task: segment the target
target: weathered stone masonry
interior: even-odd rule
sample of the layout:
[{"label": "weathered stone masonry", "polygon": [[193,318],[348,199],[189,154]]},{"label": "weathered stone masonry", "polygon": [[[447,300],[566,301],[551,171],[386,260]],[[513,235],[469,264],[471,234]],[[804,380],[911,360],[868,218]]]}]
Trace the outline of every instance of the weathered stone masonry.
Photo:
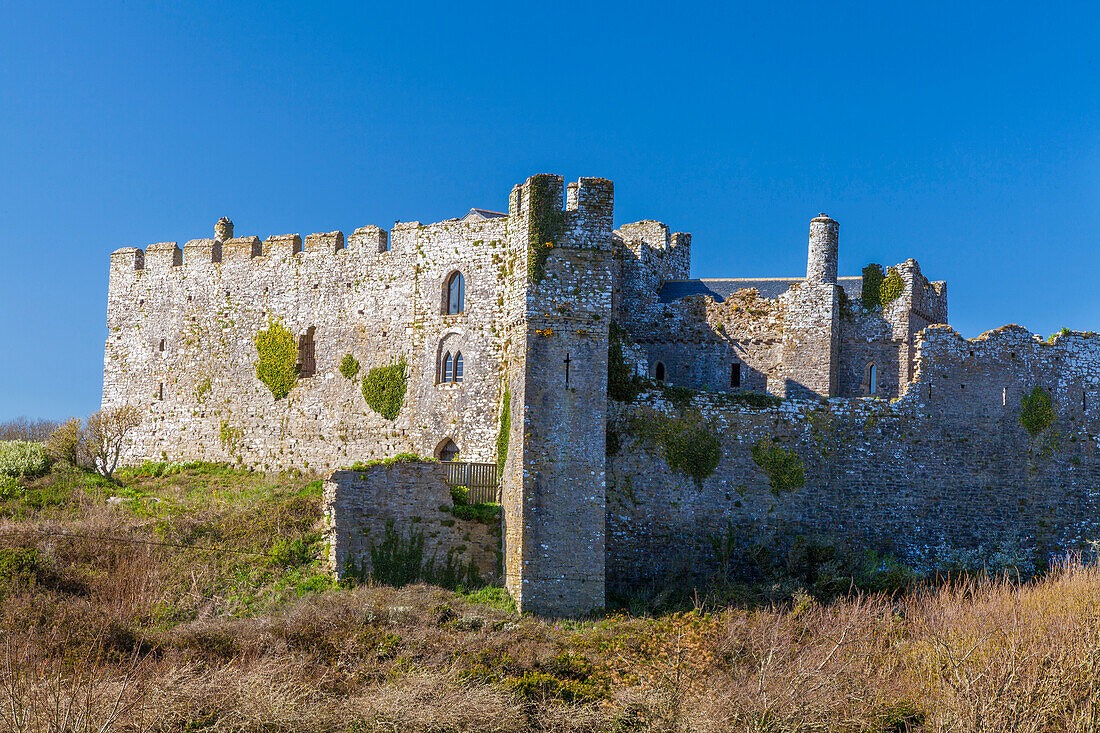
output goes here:
[{"label": "weathered stone masonry", "polygon": [[[503,582],[525,611],[576,614],[605,604],[605,588],[709,567],[709,536],[734,526],[742,539],[824,533],[890,549],[916,564],[930,566],[951,552],[1022,543],[1035,555],[1084,546],[1095,538],[1096,435],[1100,433],[1100,345],[1092,335],[1070,334],[1046,343],[1013,326],[966,341],[947,328],[946,284],[927,281],[914,259],[885,270],[889,285],[836,273],[840,225],[822,213],[811,222],[806,277],[690,280],[691,236],[650,220],[613,228],[613,185],[605,179],[583,178],[566,186],[560,176],[539,175],[512,189],[506,215],[474,209],[465,217],[427,225],[414,222],[305,236],[235,237],[228,218],[218,222],[214,238],[119,249],[111,257],[103,404],[138,404],[146,413],[125,458],[230,461],[259,468],[299,467],[325,471],[406,451],[436,457],[457,447],[460,461],[502,462]],[[363,557],[388,519],[411,523],[441,491],[429,469],[394,474],[399,484],[386,491],[338,470],[326,488],[336,552]],[[720,455],[714,472],[692,479],[668,468],[667,451],[637,426],[673,416],[717,435]],[[278,400],[256,374],[256,335],[277,321],[299,340],[304,369],[288,395]],[[613,322],[627,369],[654,381],[700,391],[676,407],[652,389],[628,405],[608,400],[608,344]],[[806,485],[775,497],[750,453],[753,444],[773,440],[804,460]],[[405,363],[406,395],[392,421],[367,407],[361,381],[372,368]],[[1037,386],[1050,390],[1059,417],[1033,437],[1018,422],[1021,396]],[[757,407],[724,393],[767,393],[786,400],[776,407]],[[460,272],[465,303],[454,312],[447,294]],[[440,553],[466,541],[434,528]],[[362,367],[349,379],[338,368],[349,353]],[[443,357],[462,353],[462,381]],[[509,429],[500,434],[505,402]]]}]

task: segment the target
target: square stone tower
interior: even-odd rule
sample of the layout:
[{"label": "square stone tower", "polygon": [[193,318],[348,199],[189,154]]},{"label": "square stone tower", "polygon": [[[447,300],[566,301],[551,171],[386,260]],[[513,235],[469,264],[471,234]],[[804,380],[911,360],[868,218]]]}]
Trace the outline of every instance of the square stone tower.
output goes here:
[{"label": "square stone tower", "polygon": [[548,615],[572,615],[604,607],[605,523],[605,441],[608,334],[613,282],[612,218],[613,182],[600,178],[583,178],[567,187],[566,206],[562,209],[563,181],[561,176],[539,175],[514,188],[510,198],[511,250],[519,254],[515,268],[520,287],[509,315],[505,376],[510,408],[507,458],[502,478],[505,533],[505,583],[522,611]]}]

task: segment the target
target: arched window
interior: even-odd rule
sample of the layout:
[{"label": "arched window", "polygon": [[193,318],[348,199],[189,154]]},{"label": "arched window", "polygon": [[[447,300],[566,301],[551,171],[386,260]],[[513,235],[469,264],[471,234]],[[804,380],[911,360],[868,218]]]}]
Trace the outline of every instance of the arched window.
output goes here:
[{"label": "arched window", "polygon": [[454,373],[453,368],[454,365],[452,356],[450,352],[446,352],[442,361],[442,368],[440,381],[444,383],[452,382]]},{"label": "arched window", "polygon": [[660,382],[665,381],[665,365],[661,362],[657,362],[654,373],[655,379]]},{"label": "arched window", "polygon": [[463,357],[461,352],[457,352],[454,358],[454,375],[453,382],[463,382]]},{"label": "arched window", "polygon": [[449,438],[439,450],[439,460],[449,462],[457,460],[460,451],[457,445]]},{"label": "arched window", "polygon": [[874,397],[877,393],[877,372],[875,364],[871,363],[868,367],[867,383],[868,385],[868,394]]},{"label": "arched window", "polygon": [[450,277],[447,282],[445,296],[445,314],[458,314],[464,312],[464,277],[461,272],[456,271]]},{"label": "arched window", "polygon": [[741,385],[741,365],[737,362],[731,363],[730,382],[730,388],[739,388]]}]

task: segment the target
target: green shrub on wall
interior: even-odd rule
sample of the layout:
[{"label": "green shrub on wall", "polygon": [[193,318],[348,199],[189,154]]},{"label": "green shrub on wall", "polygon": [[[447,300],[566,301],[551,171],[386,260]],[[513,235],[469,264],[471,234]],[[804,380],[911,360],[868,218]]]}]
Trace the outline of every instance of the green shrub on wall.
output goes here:
[{"label": "green shrub on wall", "polygon": [[768,475],[772,493],[777,497],[784,493],[800,488],[804,485],[804,465],[802,459],[795,453],[784,448],[773,439],[768,441],[760,440],[752,447],[751,452],[754,463]]},{"label": "green shrub on wall", "polygon": [[407,383],[407,365],[405,359],[389,366],[372,368],[362,382],[362,392],[369,407],[377,413],[390,420],[396,419],[403,405]]},{"label": "green shrub on wall", "polygon": [[270,320],[268,329],[259,331],[254,339],[259,358],[255,365],[256,377],[267,386],[276,399],[283,399],[295,386],[298,377],[297,356],[297,347],[293,334],[277,320]]},{"label": "green shrub on wall", "polygon": [[497,459],[498,477],[502,476],[507,458],[510,435],[510,391],[506,388],[502,401],[500,424],[497,440]]},{"label": "green shrub on wall", "polygon": [[1032,437],[1036,436],[1052,424],[1055,417],[1055,412],[1052,399],[1049,393],[1037,385],[1033,390],[1022,398],[1020,417],[1020,422]]},{"label": "green shrub on wall", "polygon": [[565,223],[565,214],[560,208],[560,202],[551,195],[550,184],[554,177],[548,174],[540,174],[532,177],[530,184],[530,208],[528,213],[530,223],[528,249],[528,279],[535,284],[544,278],[546,260],[551,250],[559,244],[559,239]]},{"label": "green shrub on wall", "polygon": [[353,380],[358,374],[360,370],[360,364],[351,353],[347,353],[340,364],[340,372],[347,380]]}]

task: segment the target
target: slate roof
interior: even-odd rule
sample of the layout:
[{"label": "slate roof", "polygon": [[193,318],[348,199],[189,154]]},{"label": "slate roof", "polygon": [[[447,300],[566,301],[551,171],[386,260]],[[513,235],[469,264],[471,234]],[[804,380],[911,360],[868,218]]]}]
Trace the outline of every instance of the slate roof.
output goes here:
[{"label": "slate roof", "polygon": [[464,221],[477,220],[484,220],[508,217],[507,213],[498,212],[477,208],[476,207],[471,209],[463,218]]},{"label": "slate roof", "polygon": [[[732,278],[730,279],[699,279],[666,281],[659,290],[659,302],[670,303],[689,296],[698,295],[710,296],[717,302],[722,302],[739,289],[756,288],[763,298],[774,299],[789,290],[792,284],[804,281],[806,278]],[[862,288],[862,277],[839,277],[838,282],[850,298],[860,298]]]}]

